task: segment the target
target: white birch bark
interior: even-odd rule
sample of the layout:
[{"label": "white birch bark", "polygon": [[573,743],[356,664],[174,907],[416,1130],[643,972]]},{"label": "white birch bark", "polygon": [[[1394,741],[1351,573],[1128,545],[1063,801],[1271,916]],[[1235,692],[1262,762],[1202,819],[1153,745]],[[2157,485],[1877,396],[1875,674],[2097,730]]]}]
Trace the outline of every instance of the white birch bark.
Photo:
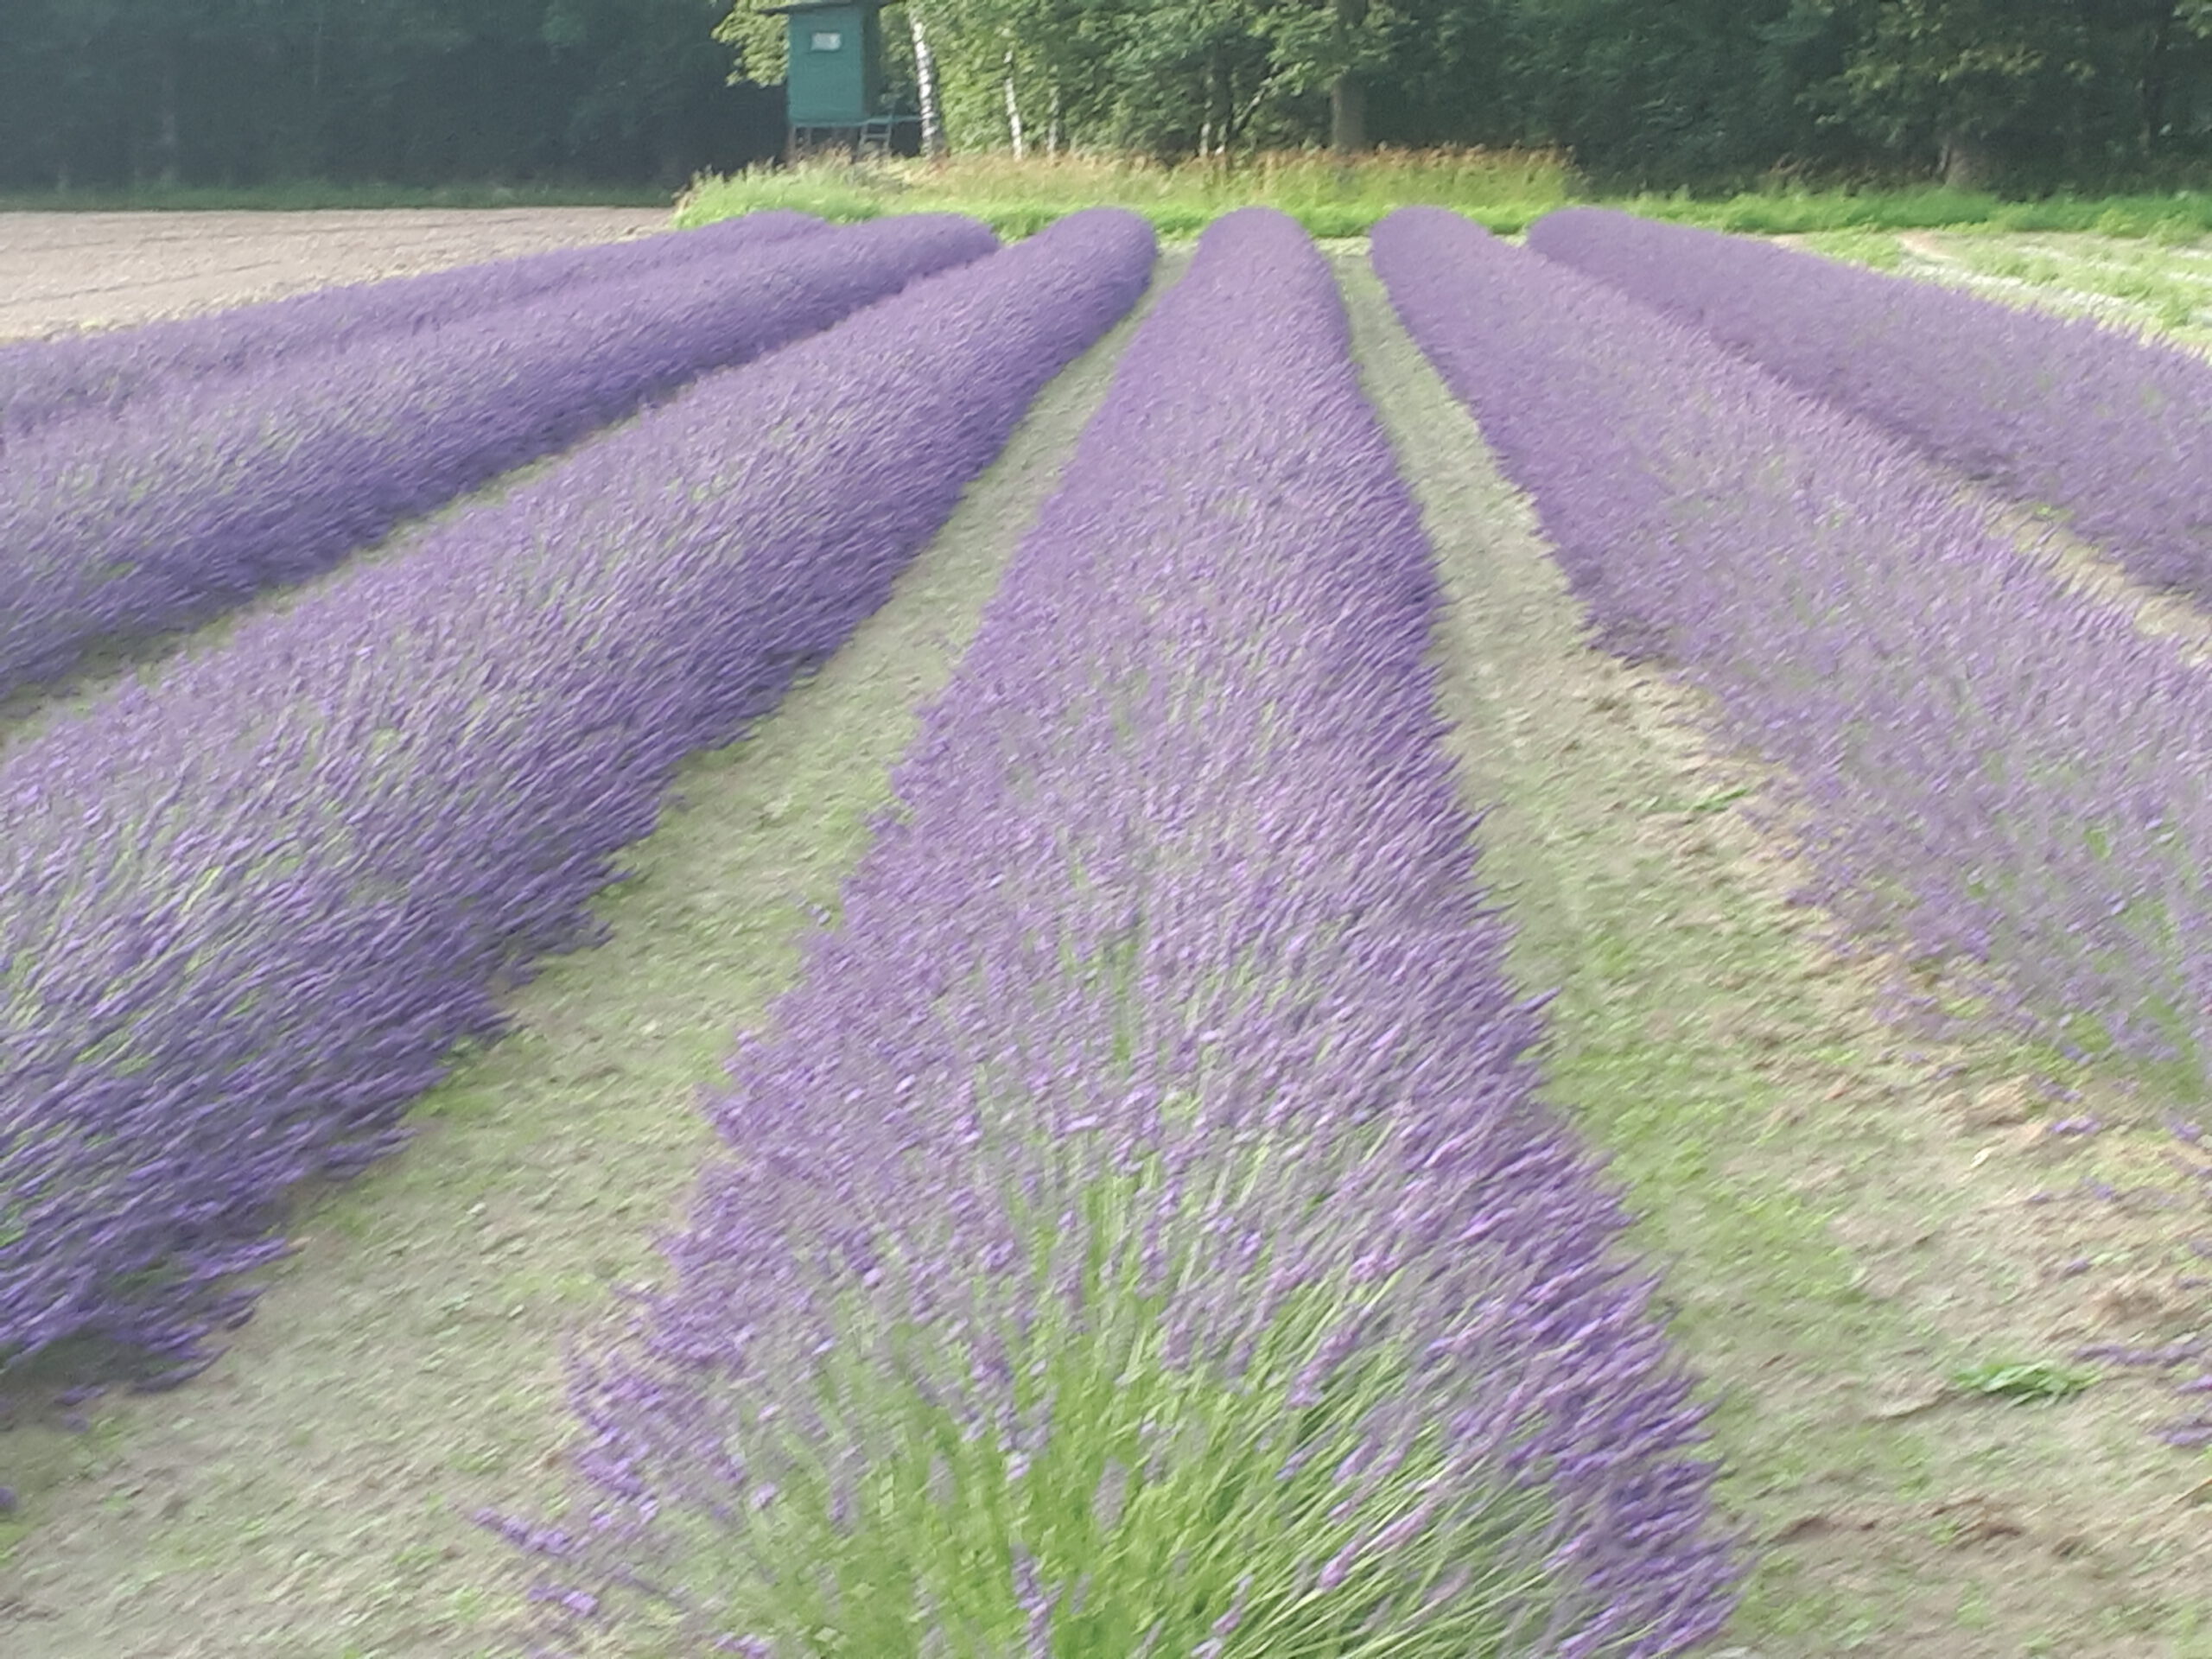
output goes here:
[{"label": "white birch bark", "polygon": [[908,0],[907,11],[915,59],[921,122],[921,147],[925,156],[933,159],[943,156],[946,149],[934,57],[925,31],[923,10],[918,0]]},{"label": "white birch bark", "polygon": [[1018,160],[1026,156],[1024,128],[1016,92],[1014,73],[1014,53],[1010,47],[1006,54],[1003,64],[1003,86],[1006,112],[1013,153]]}]

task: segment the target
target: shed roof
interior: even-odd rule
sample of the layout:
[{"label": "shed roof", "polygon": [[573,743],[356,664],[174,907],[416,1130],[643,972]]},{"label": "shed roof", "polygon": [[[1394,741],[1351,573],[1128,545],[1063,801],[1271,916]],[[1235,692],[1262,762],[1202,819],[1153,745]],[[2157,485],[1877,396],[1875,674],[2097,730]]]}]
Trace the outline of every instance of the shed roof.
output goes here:
[{"label": "shed roof", "polygon": [[758,8],[764,15],[791,15],[832,9],[847,9],[856,7],[880,10],[887,4],[896,3],[899,0],[790,0],[789,3]]}]

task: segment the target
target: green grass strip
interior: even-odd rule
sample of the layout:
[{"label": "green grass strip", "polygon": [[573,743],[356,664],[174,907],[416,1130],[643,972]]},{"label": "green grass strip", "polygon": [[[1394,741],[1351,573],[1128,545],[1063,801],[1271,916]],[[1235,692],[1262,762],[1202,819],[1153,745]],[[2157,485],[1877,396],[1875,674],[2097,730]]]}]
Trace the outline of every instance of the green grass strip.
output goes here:
[{"label": "green grass strip", "polygon": [[[2198,1581],[2187,1571],[2202,1525],[2173,1499],[2195,1479],[2145,1437],[2115,1390],[2093,1389],[2029,1412],[1952,1382],[2034,1347],[2037,1284],[2007,1226],[2019,1195],[1976,1174],[1973,1147],[1939,1107],[1945,1094],[2023,1073],[2028,1057],[2001,1039],[1924,1057],[1869,1013],[1870,989],[1821,950],[1812,915],[1789,906],[1747,812],[1754,777],[1701,753],[1696,708],[1681,692],[1584,646],[1580,613],[1522,503],[1501,480],[1471,422],[1407,340],[1363,260],[1341,259],[1362,367],[1424,511],[1450,601],[1439,652],[1467,798],[1484,804],[1482,879],[1518,925],[1514,969],[1531,991],[1556,988],[1548,1096],[1613,1163],[1673,1301],[1672,1333],[1720,1396],[1714,1426],[1726,1502],[1768,1547],[1731,1636],[1761,1659],[1860,1654],[1915,1659],[2212,1654]],[[1957,1548],[1959,1504],[2079,1524],[2079,1551]],[[1937,1058],[1966,1064],[1957,1078],[1938,1077]]]},{"label": "green grass strip", "polygon": [[[735,1030],[756,1021],[798,972],[798,940],[858,860],[923,701],[941,688],[1137,322],[1133,315],[1049,386],[1007,450],[849,644],[746,739],[685,766],[657,832],[625,855],[633,877],[601,900],[609,942],[556,960],[512,998],[516,1033],[466,1061],[410,1116],[422,1132],[404,1154],[301,1207],[291,1229],[304,1248],[273,1273],[266,1311],[190,1391],[100,1402],[82,1435],[41,1425],[10,1431],[5,1449],[20,1507],[0,1522],[0,1650],[24,1659],[472,1659],[500,1652],[516,1609],[482,1587],[507,1580],[507,1547],[467,1518],[477,1507],[543,1508],[566,1489],[548,1451],[570,1433],[559,1348],[563,1333],[609,1319],[609,1287],[656,1275],[655,1231],[674,1222],[711,1139],[693,1101],[715,1082]],[[1172,257],[1155,275],[1155,294],[1180,270]]]}]

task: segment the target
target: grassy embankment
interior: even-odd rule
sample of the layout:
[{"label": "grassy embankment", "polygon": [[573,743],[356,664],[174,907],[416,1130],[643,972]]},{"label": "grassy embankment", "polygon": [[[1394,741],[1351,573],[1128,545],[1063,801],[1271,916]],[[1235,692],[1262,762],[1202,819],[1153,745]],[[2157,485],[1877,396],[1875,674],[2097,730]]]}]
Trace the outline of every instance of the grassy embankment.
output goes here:
[{"label": "grassy embankment", "polygon": [[[1931,186],[1813,188],[1799,182],[1738,194],[1612,194],[1593,188],[1560,152],[1538,149],[1382,149],[1345,165],[1318,149],[1163,165],[1133,157],[1087,154],[1016,159],[1002,150],[963,154],[935,163],[907,160],[755,167],[727,177],[702,175],[674,202],[678,224],[694,225],[768,207],[789,207],[843,222],[915,210],[969,213],[1007,235],[1027,235],[1077,207],[1113,203],[1143,212],[1166,237],[1192,236],[1218,213],[1255,202],[1283,208],[1319,237],[1358,236],[1395,207],[1414,203],[1452,207],[1509,235],[1547,211],[1573,202],[1603,202],[1658,217],[1760,235],[1863,233],[1875,241],[1900,232],[1981,229],[2012,232],[2088,232],[2180,244],[2212,233],[2212,190],[2119,195],[2053,195],[2025,201]],[[157,186],[0,194],[0,211],[308,210],[664,205],[669,195],[652,188],[594,185],[457,183],[429,187],[302,181],[245,188]]]},{"label": "grassy embankment", "polygon": [[2146,240],[2104,235],[2007,235],[1963,226],[1954,230],[1916,233],[1865,229],[1816,233],[1802,238],[1803,246],[1833,257],[1962,288],[1999,301],[2094,316],[2105,321],[2149,332],[2196,350],[2212,350],[2212,254],[2196,245],[2196,232],[2163,231]]},{"label": "grassy embankment", "polygon": [[1376,151],[1345,167],[1319,151],[1265,154],[1230,162],[1187,162],[1170,168],[1129,158],[1079,156],[1016,160],[1002,152],[962,156],[935,163],[900,159],[858,166],[828,161],[699,179],[677,204],[678,223],[696,224],[773,206],[845,221],[899,212],[956,211],[977,216],[1005,234],[1027,235],[1076,207],[1112,203],[1145,213],[1164,236],[1193,235],[1214,217],[1236,207],[1260,202],[1288,211],[1318,237],[1360,236],[1393,207],[1414,202],[1453,207],[1504,233],[1516,233],[1538,215],[1570,202],[1600,201],[1655,216],[1756,234],[1984,228],[2018,232],[2079,232],[2186,242],[2212,232],[2212,192],[2005,201],[1993,195],[1933,188],[1862,190],[1793,187],[1713,198],[1680,193],[1621,197],[1593,191],[1559,152],[1529,150]]}]

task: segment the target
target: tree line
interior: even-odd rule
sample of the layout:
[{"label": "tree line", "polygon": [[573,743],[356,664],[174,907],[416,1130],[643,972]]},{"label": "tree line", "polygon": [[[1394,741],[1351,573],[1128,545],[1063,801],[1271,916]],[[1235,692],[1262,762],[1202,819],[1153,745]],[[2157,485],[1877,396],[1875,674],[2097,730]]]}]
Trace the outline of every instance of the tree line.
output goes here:
[{"label": "tree line", "polygon": [[[894,88],[925,123],[933,148],[1122,149],[1168,159],[1320,143],[1557,145],[1601,183],[1727,185],[1780,173],[2098,188],[2190,178],[2212,156],[2212,0],[905,0],[886,14]],[[567,0],[8,0],[0,6],[0,188],[17,190],[156,182],[246,186],[299,179],[404,183],[550,180],[673,186],[700,168],[729,169],[777,151],[784,23],[755,1]]]},{"label": "tree line", "polygon": [[[1559,145],[1601,181],[1652,186],[1736,182],[1777,173],[1942,177],[1955,184],[2114,184],[2180,175],[2212,157],[2212,0],[906,0],[902,70],[924,114],[938,113],[951,146],[1106,146],[1175,157],[1313,143]],[[737,0],[721,30],[756,79],[781,74],[781,30],[757,10],[772,0]]]},{"label": "tree line", "polygon": [[726,168],[775,153],[782,137],[779,94],[728,84],[732,54],[714,35],[729,0],[0,0],[0,190],[45,191],[164,184],[246,188],[300,181],[413,185],[550,181],[676,188],[702,168]]}]

